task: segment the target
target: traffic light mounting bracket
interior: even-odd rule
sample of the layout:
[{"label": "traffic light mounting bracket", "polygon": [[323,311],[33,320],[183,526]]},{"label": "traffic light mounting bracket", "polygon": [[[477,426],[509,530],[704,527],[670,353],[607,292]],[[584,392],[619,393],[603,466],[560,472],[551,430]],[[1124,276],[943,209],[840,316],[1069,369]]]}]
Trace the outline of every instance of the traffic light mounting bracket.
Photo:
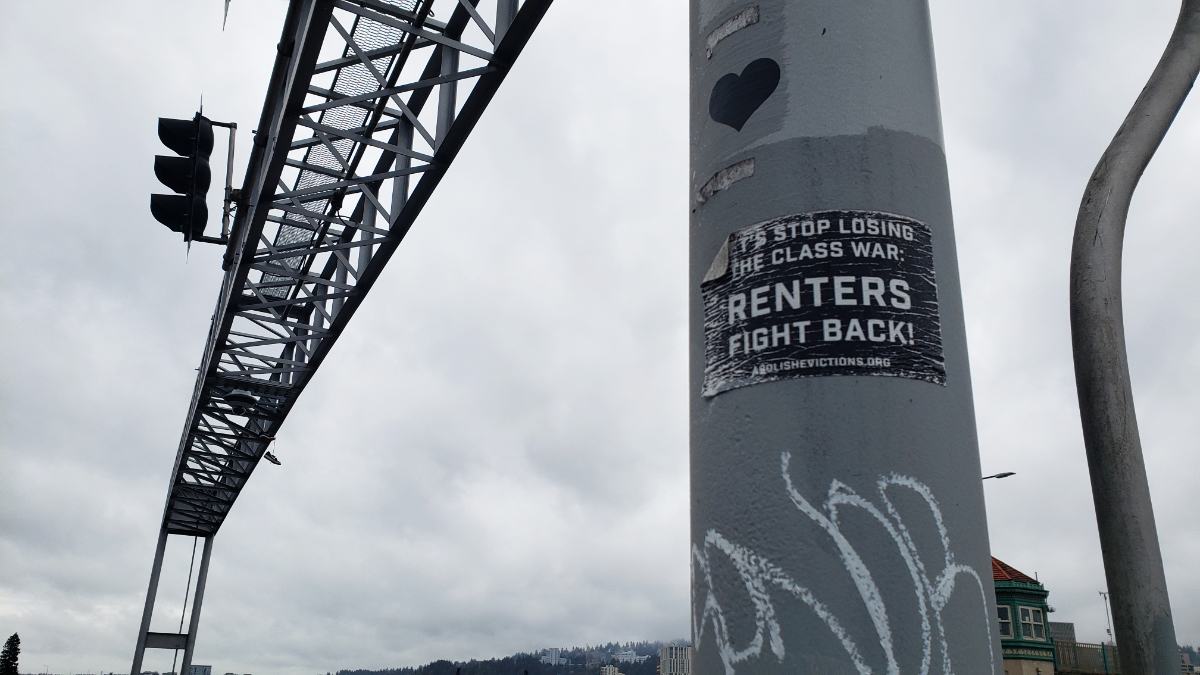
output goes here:
[{"label": "traffic light mounting bracket", "polygon": [[239,196],[239,191],[232,189],[232,175],[235,151],[235,141],[237,126],[235,122],[224,123],[209,120],[213,127],[223,127],[229,129],[225,193],[224,194],[221,237],[220,238],[200,236],[192,240],[197,242],[227,245],[229,241],[230,217]]}]

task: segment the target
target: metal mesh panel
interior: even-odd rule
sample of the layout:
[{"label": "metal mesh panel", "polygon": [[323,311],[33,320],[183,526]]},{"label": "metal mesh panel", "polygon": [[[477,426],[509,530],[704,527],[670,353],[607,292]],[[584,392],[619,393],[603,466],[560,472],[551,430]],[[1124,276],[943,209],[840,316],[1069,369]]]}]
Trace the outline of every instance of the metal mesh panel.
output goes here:
[{"label": "metal mesh panel", "polygon": [[[357,17],[349,34],[362,50],[367,51],[398,45],[406,34],[399,29],[362,17]],[[374,92],[383,88],[378,79],[360,62],[339,68],[335,74],[332,90],[340,95],[353,96]],[[321,111],[318,123],[341,130],[348,130],[362,127],[366,122],[371,109],[357,104],[350,104]],[[281,224],[273,245],[281,249],[310,242],[317,234],[304,217],[297,214],[288,214],[284,219],[306,224],[297,227]],[[324,143],[311,146],[305,151],[304,162],[333,170],[344,175],[344,166]],[[281,299],[290,295],[292,283],[290,278],[263,273],[261,280],[262,294]],[[336,182],[338,177],[303,169],[297,177],[294,189],[304,189]],[[334,139],[329,144],[347,162],[354,143],[346,139]],[[388,56],[371,60],[376,72],[386,78],[395,57]],[[383,0],[389,4],[411,12],[416,12],[418,0]],[[306,210],[324,213],[330,205],[327,199],[306,202]],[[296,271],[303,262],[303,257],[281,259],[278,263]],[[348,45],[343,53],[344,59],[352,56],[354,52]]]}]

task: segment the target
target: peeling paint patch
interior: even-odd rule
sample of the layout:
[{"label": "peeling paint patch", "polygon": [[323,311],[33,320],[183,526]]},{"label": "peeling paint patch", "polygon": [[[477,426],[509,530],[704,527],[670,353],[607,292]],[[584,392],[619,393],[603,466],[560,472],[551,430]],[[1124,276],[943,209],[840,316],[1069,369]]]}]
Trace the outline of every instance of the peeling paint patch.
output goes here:
[{"label": "peeling paint patch", "polygon": [[728,270],[729,258],[729,242],[727,238],[723,243],[701,283],[705,283],[719,279],[725,276]]},{"label": "peeling paint patch", "polygon": [[714,48],[721,41],[734,33],[751,25],[758,23],[760,14],[758,6],[751,6],[724,22],[710,33],[706,40],[706,48],[707,58],[712,58]]},{"label": "peeling paint patch", "polygon": [[701,188],[697,194],[697,201],[703,205],[716,192],[729,188],[732,184],[750,177],[754,175],[755,167],[755,158],[750,158],[729,166],[714,174]]}]

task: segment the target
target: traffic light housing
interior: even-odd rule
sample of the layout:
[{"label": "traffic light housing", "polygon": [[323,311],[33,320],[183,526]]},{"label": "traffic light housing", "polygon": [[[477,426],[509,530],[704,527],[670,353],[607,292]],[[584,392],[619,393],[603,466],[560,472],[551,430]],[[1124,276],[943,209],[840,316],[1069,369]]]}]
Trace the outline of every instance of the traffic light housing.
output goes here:
[{"label": "traffic light housing", "polygon": [[189,242],[203,235],[207,220],[206,195],[211,182],[211,171],[209,161],[214,145],[213,125],[210,120],[198,113],[192,120],[159,118],[158,133],[161,141],[179,156],[156,156],[154,167],[156,177],[177,195],[151,194],[151,212],[156,219],[173,231],[182,233],[185,241]]}]

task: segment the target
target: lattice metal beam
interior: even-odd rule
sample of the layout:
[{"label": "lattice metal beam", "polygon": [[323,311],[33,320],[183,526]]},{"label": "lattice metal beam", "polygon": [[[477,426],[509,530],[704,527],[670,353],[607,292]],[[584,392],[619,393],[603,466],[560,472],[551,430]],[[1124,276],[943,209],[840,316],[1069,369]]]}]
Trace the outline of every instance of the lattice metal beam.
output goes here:
[{"label": "lattice metal beam", "polygon": [[[431,0],[295,0],[290,8],[226,257],[226,272],[173,471],[162,524],[167,533],[210,537],[218,530],[297,399],[428,200],[552,1],[527,0],[519,6],[512,0],[501,0],[496,20],[489,23],[476,7],[478,0],[459,0],[444,23],[430,18]],[[259,398],[251,408],[230,405],[223,397],[239,389]]]}]

